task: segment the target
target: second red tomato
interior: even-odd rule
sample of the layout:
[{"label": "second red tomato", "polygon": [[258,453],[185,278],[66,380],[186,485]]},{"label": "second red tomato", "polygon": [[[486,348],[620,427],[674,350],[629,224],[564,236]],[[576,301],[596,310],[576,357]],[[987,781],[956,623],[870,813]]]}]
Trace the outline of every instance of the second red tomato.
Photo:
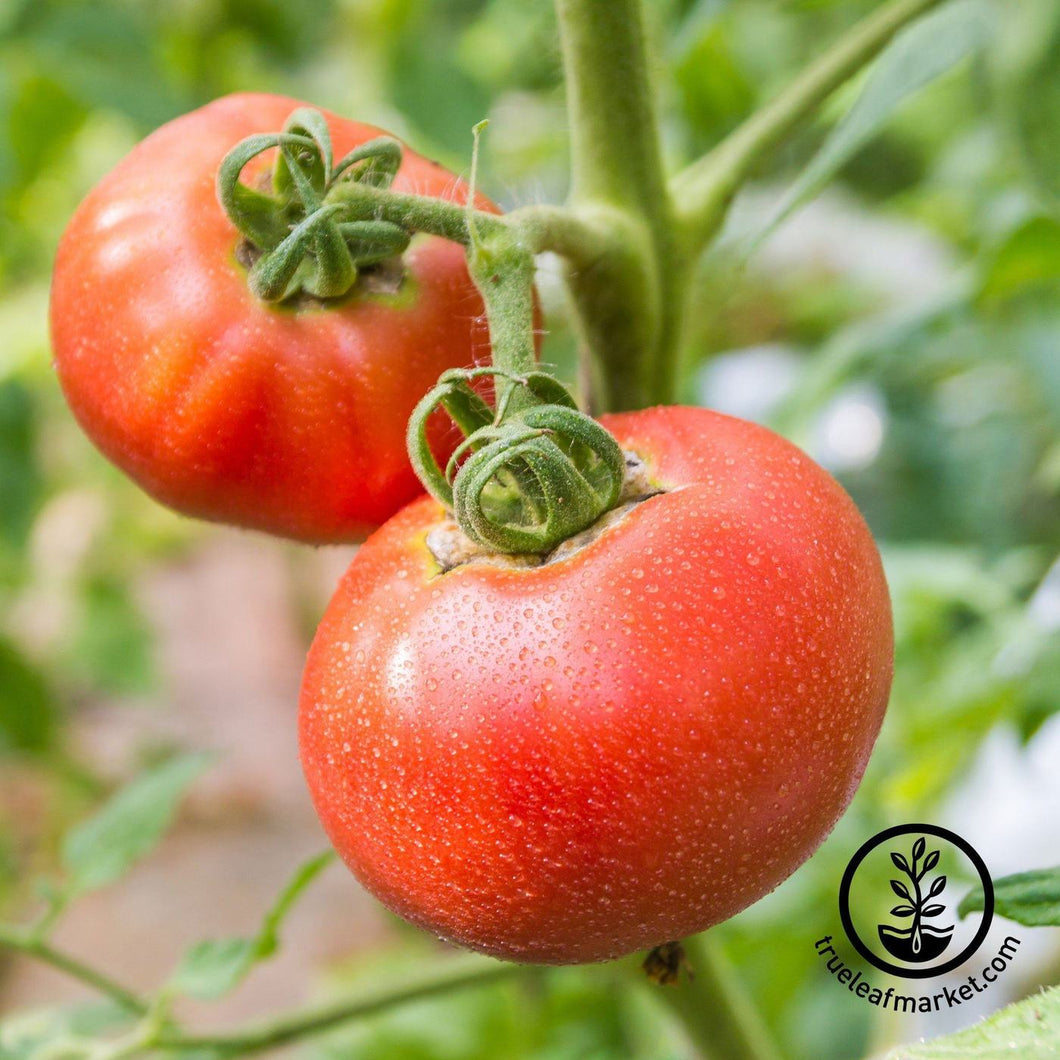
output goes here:
[{"label": "second red tomato", "polygon": [[335,846],[362,882],[390,908],[435,934],[490,954],[520,961],[563,963],[602,960],[684,937],[731,916],[775,887],[811,854],[844,810],[860,779],[882,719],[892,674],[892,636],[888,596],[877,548],[853,503],[831,477],[791,444],[757,425],[698,409],[660,408],[603,418],[624,448],[641,455],[648,483],[640,501],[537,565],[485,556],[447,568],[436,550],[451,540],[440,505],[425,497],[391,520],[361,548],[323,619],[308,659],[301,699],[301,756],[316,807]]},{"label": "second red tomato", "polygon": [[[246,269],[236,256],[240,237],[219,203],[214,183],[222,159],[243,137],[279,131],[299,102],[278,96],[232,95],[165,125],[140,144],[83,201],[61,241],[52,286],[51,327],[55,361],[65,394],[81,425],[102,451],[158,500],[184,513],[314,542],[355,541],[421,491],[405,452],[405,428],[411,409],[445,369],[489,359],[482,303],[467,272],[462,247],[435,237],[413,237],[398,284],[365,284],[333,303],[263,304],[248,290]],[[464,202],[468,188],[449,171],[406,148],[393,189]],[[381,133],[375,128],[326,114],[336,158]],[[245,180],[261,175],[264,157],[250,165]]]}]

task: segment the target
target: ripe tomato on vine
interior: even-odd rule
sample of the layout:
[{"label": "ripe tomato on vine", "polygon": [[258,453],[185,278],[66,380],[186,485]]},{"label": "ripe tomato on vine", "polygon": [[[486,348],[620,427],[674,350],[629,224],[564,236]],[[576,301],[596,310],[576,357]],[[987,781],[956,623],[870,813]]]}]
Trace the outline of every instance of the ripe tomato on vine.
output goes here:
[{"label": "ripe tomato on vine", "polygon": [[772,889],[804,861],[830,831],[858,785],[881,723],[890,685],[893,647],[888,594],[876,546],[851,500],[829,475],[791,444],[758,425],[699,409],[663,407],[602,418],[604,425],[644,466],[627,478],[626,498],[603,519],[542,557],[501,558],[487,549],[471,549],[434,499],[418,500],[385,525],[359,552],[324,617],[309,656],[301,697],[300,729],[303,765],[318,812],[334,845],[362,882],[390,908],[437,935],[496,956],[544,964],[599,961],[687,936],[728,918]]},{"label": "ripe tomato on vine", "polygon": [[[165,125],[136,147],[85,199],[65,231],[56,260],[51,297],[51,331],[55,363],[64,392],[81,425],[102,451],[153,496],[180,512],[318,543],[357,540],[421,491],[405,451],[405,424],[416,402],[444,370],[489,359],[482,301],[469,277],[461,246],[440,238],[383,228],[343,229],[340,212],[309,230],[313,194],[324,203],[358,180],[463,204],[469,189],[455,175],[369,126],[328,114],[314,125],[295,99],[244,93],[223,98]],[[308,262],[346,254],[338,283],[306,272],[303,262],[286,253],[268,291],[258,264],[300,224],[309,236]],[[218,169],[236,144],[253,136],[260,150],[232,168],[227,190],[236,226],[217,196]],[[357,158],[339,173],[342,157],[372,144],[390,149]],[[328,222],[340,232],[334,246],[321,244]],[[284,140],[275,134],[294,112]],[[480,196],[479,209],[497,209]]]}]

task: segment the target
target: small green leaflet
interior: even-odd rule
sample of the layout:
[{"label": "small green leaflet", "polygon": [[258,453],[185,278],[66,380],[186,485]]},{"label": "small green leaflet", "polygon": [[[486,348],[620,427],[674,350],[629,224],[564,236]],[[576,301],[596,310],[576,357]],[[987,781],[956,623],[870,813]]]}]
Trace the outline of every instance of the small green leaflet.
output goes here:
[{"label": "small green leaflet", "polygon": [[47,750],[53,741],[58,715],[58,708],[49,685],[39,669],[33,666],[10,640],[0,636],[0,752],[10,749],[33,753]]},{"label": "small green leaflet", "polygon": [[111,797],[97,814],[67,834],[62,847],[62,861],[69,875],[71,891],[79,893],[102,887],[121,877],[136,862],[154,848],[172,823],[179,802],[190,784],[204,771],[210,760],[208,755],[196,754],[176,757],[138,777]]},{"label": "small green leaflet", "polygon": [[267,915],[257,936],[253,938],[234,938],[203,941],[192,947],[185,955],[170,981],[170,989],[203,1000],[216,999],[231,991],[243,980],[255,964],[270,957],[279,947],[279,930],[284,920],[304,890],[335,857],[331,850],[306,861],[294,874]]},{"label": "small green leaflet", "polygon": [[[994,881],[995,910],[997,914],[1027,926],[1060,926],[1060,866],[1051,868],[1035,870],[1013,875]],[[983,891],[978,887],[965,896],[958,908],[958,913],[962,918],[971,912],[983,910]]]},{"label": "small green leaflet", "polygon": [[1057,1060],[1060,1054],[1060,989],[1054,988],[1009,1006],[983,1021],[961,1032],[915,1045],[903,1046],[888,1052],[883,1060],[1010,1060],[1014,1057],[1024,1060]]},{"label": "small green leaflet", "polygon": [[981,49],[989,38],[989,11],[980,0],[956,0],[950,4],[916,22],[898,34],[871,67],[860,95],[789,190],[763,227],[749,242],[747,254],[752,253],[788,217],[812,198],[859,149],[880,130],[904,101],[974,51]]}]

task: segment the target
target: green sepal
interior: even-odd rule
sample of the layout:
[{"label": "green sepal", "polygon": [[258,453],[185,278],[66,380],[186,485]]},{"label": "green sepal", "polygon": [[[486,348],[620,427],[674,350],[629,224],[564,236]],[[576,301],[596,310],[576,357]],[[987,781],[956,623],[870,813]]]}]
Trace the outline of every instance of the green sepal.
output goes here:
[{"label": "green sepal", "polygon": [[411,241],[409,232],[390,222],[375,220],[340,222],[337,227],[340,234],[350,250],[351,255],[358,266],[371,264],[402,254]]},{"label": "green sepal", "polygon": [[[251,268],[248,279],[251,289],[256,296],[266,301],[279,301],[289,296],[298,285],[293,282],[305,260],[310,246],[314,243],[319,229],[329,224],[333,215],[339,212],[340,207],[327,207],[305,219],[291,231],[279,246],[261,256]],[[317,278],[311,274],[301,277],[306,283],[317,283]]]},{"label": "green sepal", "polygon": [[[378,188],[385,189],[391,185],[402,161],[403,149],[399,141],[389,136],[379,136],[355,148],[342,158],[335,167],[329,183],[334,185],[341,178],[347,180],[351,179]],[[357,169],[347,176],[347,170],[356,165]]]},{"label": "green sepal", "polygon": [[[303,107],[295,110],[288,117],[282,130],[284,134],[301,136],[310,140],[317,150],[303,152],[304,156],[299,162],[308,163],[308,175],[319,197],[323,196],[332,179],[333,152],[330,134],[326,120],[320,112],[312,108]],[[290,168],[290,156],[294,153],[290,145],[277,161],[273,174],[273,188],[280,195],[287,198],[290,194],[293,175]]]},{"label": "green sepal", "polygon": [[[218,172],[217,191],[222,205],[242,236],[261,253],[249,271],[248,282],[255,295],[269,302],[285,300],[300,291],[323,300],[346,295],[357,280],[358,269],[403,253],[409,244],[410,232],[398,223],[355,216],[351,203],[329,198],[336,181],[366,183],[378,188],[390,185],[402,161],[402,144],[390,137],[377,137],[350,152],[335,167],[330,133],[324,115],[310,108],[298,108],[290,114],[281,133],[251,136],[235,146],[224,159]],[[254,157],[271,148],[280,148],[272,173],[272,196],[240,182],[241,172]]]},{"label": "green sepal", "polygon": [[[505,553],[545,553],[595,522],[616,500],[622,484],[621,469],[616,477],[610,446],[616,450],[619,465],[624,471],[624,459],[616,441],[605,431],[583,431],[580,426],[564,422],[562,434],[544,425],[574,417],[598,428],[588,417],[569,409],[545,406],[528,410],[526,416],[510,423],[502,436],[471,455],[460,468],[453,487],[455,517],[467,535],[485,547]],[[571,455],[575,446],[598,442],[601,436],[607,439],[601,452],[589,450],[607,472],[602,476],[582,466]]]},{"label": "green sepal", "polygon": [[285,134],[262,134],[249,137],[238,144],[225,156],[218,171],[217,184],[218,197],[229,218],[243,236],[260,249],[269,250],[279,245],[289,232],[286,202],[251,188],[240,181],[241,172],[251,160],[265,151],[289,141],[301,146],[313,147],[313,141],[304,137],[289,136]]},{"label": "green sepal", "polygon": [[410,417],[407,434],[407,448],[414,471],[427,491],[437,500],[451,510],[453,506],[453,495],[450,483],[431,450],[427,437],[427,423],[432,413],[440,406],[444,407],[451,418],[466,435],[471,436],[480,429],[489,427],[493,421],[493,412],[483,399],[472,389],[467,379],[477,373],[460,370],[450,370],[443,374],[438,384],[421,399]]},{"label": "green sepal", "polygon": [[[611,434],[596,421],[577,410],[571,394],[555,378],[537,370],[521,375],[493,367],[448,370],[415,409],[409,423],[408,446],[413,467],[427,490],[451,511],[465,533],[483,547],[506,553],[545,553],[591,524],[619,500],[625,472],[625,455]],[[442,470],[426,441],[427,418],[441,405],[466,436]],[[472,380],[489,376],[507,383],[493,411],[471,387]],[[509,411],[513,393],[521,395],[517,411]]]}]

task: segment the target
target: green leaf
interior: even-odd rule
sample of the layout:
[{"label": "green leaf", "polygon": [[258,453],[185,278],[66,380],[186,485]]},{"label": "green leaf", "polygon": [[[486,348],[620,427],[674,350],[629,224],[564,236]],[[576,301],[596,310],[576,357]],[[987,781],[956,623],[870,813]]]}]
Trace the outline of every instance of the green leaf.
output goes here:
[{"label": "green leaf", "polygon": [[1018,19],[1008,25],[1009,36],[1016,41],[1014,56],[1011,48],[1000,50],[999,59],[1008,54],[1010,69],[1002,81],[1008,81],[1006,113],[1019,158],[1030,182],[1045,205],[1055,213],[1060,213],[1060,68],[1055,59],[1060,42],[1060,13],[1052,0],[1038,0],[1034,4],[1025,0]]},{"label": "green leaf", "polygon": [[902,1046],[887,1053],[884,1060],[1005,1060],[1017,1056],[1022,1060],[1057,1060],[1057,1042],[1060,1038],[1060,990],[1054,988],[1009,1006],[987,1019],[966,1030],[916,1045]]},{"label": "green leaf", "polygon": [[[1016,874],[994,881],[995,911],[1000,915],[1027,926],[1060,926],[1060,866]],[[976,887],[958,905],[958,913],[962,918],[971,912],[983,910],[983,893],[981,887]]]},{"label": "green leaf", "polygon": [[233,990],[246,976],[255,964],[273,955],[279,947],[279,931],[284,920],[304,890],[335,857],[333,851],[328,851],[305,862],[291,878],[264,919],[261,929],[255,938],[232,938],[199,942],[187,952],[173,976],[170,985],[173,990],[203,1000],[214,1000]]},{"label": "green leaf", "polygon": [[63,844],[62,857],[74,893],[99,888],[121,877],[134,863],[152,850],[172,823],[179,802],[188,787],[205,769],[210,759],[208,755],[196,754],[174,758],[139,777],[115,794],[97,814],[68,834]]},{"label": "green leaf", "polygon": [[26,752],[41,752],[52,744],[56,729],[57,706],[45,678],[19,651],[9,640],[0,636],[0,751],[7,749]]},{"label": "green leaf", "polygon": [[786,219],[815,195],[884,125],[905,100],[982,46],[988,38],[989,26],[986,7],[978,0],[957,0],[900,32],[871,67],[860,95],[789,190],[764,227],[751,241],[751,249],[755,248]]},{"label": "green leaf", "polygon": [[1036,216],[1027,220],[1011,233],[997,249],[984,271],[981,294],[983,298],[999,300],[1022,294],[1031,286],[1054,287],[1060,278],[1060,222],[1051,217]]},{"label": "green leaf", "polygon": [[235,988],[246,976],[258,958],[256,939],[230,938],[218,940],[205,940],[191,947],[184,956],[171,980],[170,986],[174,991],[203,1000],[217,999]]},{"label": "green leaf", "polygon": [[9,379],[0,383],[0,495],[3,499],[0,509],[0,540],[19,547],[24,543],[41,499],[43,484],[36,453],[38,411],[33,395],[21,382]]},{"label": "green leaf", "polygon": [[63,653],[63,659],[75,679],[96,691],[120,695],[141,694],[151,691],[155,683],[153,643],[149,625],[130,594],[127,580],[111,575],[99,575],[85,581],[79,601],[80,608],[79,621]]}]

